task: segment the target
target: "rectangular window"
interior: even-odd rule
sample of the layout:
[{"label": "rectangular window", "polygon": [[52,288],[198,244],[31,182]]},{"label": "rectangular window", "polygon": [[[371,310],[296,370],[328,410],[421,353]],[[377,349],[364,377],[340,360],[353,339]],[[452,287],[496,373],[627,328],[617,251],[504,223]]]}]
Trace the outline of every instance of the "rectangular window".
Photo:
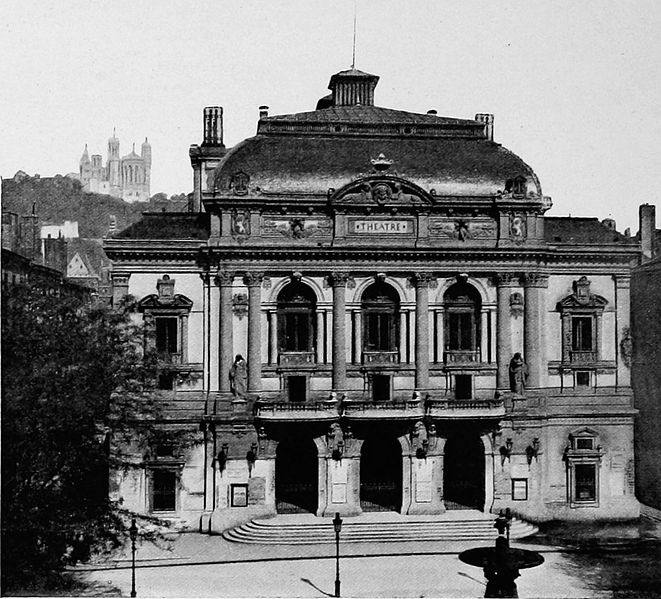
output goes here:
[{"label": "rectangular window", "polygon": [[590,371],[577,371],[575,375],[576,377],[576,386],[581,387],[590,387]]},{"label": "rectangular window", "polygon": [[159,353],[172,354],[176,354],[178,351],[178,337],[177,333],[178,325],[178,317],[156,317],[156,348]]},{"label": "rectangular window", "polygon": [[448,324],[449,328],[448,335],[448,350],[469,351],[474,349],[474,320],[472,312],[450,312],[448,315]]},{"label": "rectangular window", "polygon": [[512,501],[526,501],[528,498],[528,479],[512,479]]},{"label": "rectangular window", "polygon": [[176,511],[176,501],[178,478],[176,472],[165,470],[154,470],[152,473],[152,511]]},{"label": "rectangular window", "polygon": [[594,438],[582,438],[578,437],[580,438],[576,438],[576,450],[592,450],[594,447]]},{"label": "rectangular window", "polygon": [[593,332],[592,328],[593,324],[593,318],[589,316],[576,316],[572,318],[572,351],[593,351]]},{"label": "rectangular window", "polygon": [[472,399],[472,375],[461,375],[459,374],[455,376],[455,398],[458,400],[465,400]]},{"label": "rectangular window", "polygon": [[574,466],[575,488],[575,502],[592,502],[596,501],[596,466],[593,464],[577,464]]},{"label": "rectangular window", "polygon": [[173,390],[174,386],[175,378],[174,373],[170,372],[161,372],[158,376],[158,388],[161,390]]},{"label": "rectangular window", "polygon": [[372,380],[372,397],[374,402],[386,401],[390,401],[390,376],[386,375],[373,375]]},{"label": "rectangular window", "polygon": [[390,351],[392,347],[391,339],[392,315],[387,313],[372,312],[366,314],[367,324],[367,333],[366,348],[370,350],[383,351]]},{"label": "rectangular window", "polygon": [[288,376],[287,380],[288,398],[290,402],[296,402],[300,403],[306,401],[307,389],[307,382],[305,376]]}]

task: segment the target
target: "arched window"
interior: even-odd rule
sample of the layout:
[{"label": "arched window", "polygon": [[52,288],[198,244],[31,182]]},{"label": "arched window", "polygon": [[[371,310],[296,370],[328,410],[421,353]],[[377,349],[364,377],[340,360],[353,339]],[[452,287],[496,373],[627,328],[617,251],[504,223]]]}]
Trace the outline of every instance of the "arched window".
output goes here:
[{"label": "arched window", "polygon": [[399,345],[398,332],[399,298],[397,293],[393,287],[383,282],[378,282],[368,287],[363,294],[362,301],[362,307],[364,327],[364,347],[366,351],[380,351],[385,352],[396,351]]},{"label": "arched window", "polygon": [[314,348],[315,331],[314,326],[314,315],[316,307],[316,298],[312,288],[300,282],[292,282],[283,288],[278,296],[277,305],[278,333],[278,343],[280,351],[291,352],[312,352]]},{"label": "arched window", "polygon": [[444,294],[445,320],[445,339],[446,361],[476,361],[479,350],[481,297],[475,287],[465,282],[460,282],[451,286]]}]

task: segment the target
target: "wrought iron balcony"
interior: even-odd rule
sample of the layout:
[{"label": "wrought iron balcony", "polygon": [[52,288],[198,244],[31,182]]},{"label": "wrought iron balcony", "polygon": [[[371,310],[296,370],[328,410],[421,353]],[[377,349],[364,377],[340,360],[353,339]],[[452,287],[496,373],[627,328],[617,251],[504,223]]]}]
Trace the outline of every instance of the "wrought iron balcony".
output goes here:
[{"label": "wrought iron balcony", "polygon": [[382,351],[366,350],[362,352],[362,361],[364,365],[384,365],[397,364],[399,361],[399,351]]},{"label": "wrought iron balcony", "polygon": [[425,403],[427,415],[437,418],[460,419],[501,418],[505,415],[504,399],[481,399],[465,400],[443,399],[427,399]]},{"label": "wrought iron balcony", "polygon": [[298,368],[304,366],[309,366],[315,364],[316,361],[314,352],[308,351],[280,351],[278,355],[279,366],[286,368]]},{"label": "wrought iron balcony", "polygon": [[338,402],[334,400],[311,401],[301,402],[294,402],[282,400],[268,400],[260,399],[255,404],[255,417],[266,420],[332,420],[338,418]]}]

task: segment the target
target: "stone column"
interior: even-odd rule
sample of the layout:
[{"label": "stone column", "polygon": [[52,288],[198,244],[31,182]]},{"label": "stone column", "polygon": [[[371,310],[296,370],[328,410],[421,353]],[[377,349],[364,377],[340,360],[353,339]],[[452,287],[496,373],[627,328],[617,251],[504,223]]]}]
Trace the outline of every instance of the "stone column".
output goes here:
[{"label": "stone column", "polygon": [[130,274],[126,274],[112,273],[112,303],[115,308],[127,294],[128,296]]},{"label": "stone column", "polygon": [[518,276],[511,273],[501,273],[496,276],[497,288],[497,389],[509,389],[509,365],[512,355],[511,330],[510,298],[512,290],[518,283]]},{"label": "stone column", "polygon": [[263,279],[263,273],[259,272],[248,272],[244,277],[244,283],[248,289],[248,354],[247,358],[248,364],[248,391],[258,391],[261,386],[261,293],[261,286]]},{"label": "stone column", "polygon": [[[221,391],[229,391],[230,387],[229,372],[233,362],[233,323],[232,300],[232,286],[234,277],[234,273],[226,271],[219,271],[216,279],[216,283],[220,290],[219,305],[219,326],[220,356],[218,369],[219,375],[218,389]],[[215,330],[212,323],[212,331]],[[212,342],[215,341],[212,334]]]},{"label": "stone column", "polygon": [[269,363],[272,365],[277,364],[278,360],[278,351],[277,328],[277,311],[271,310],[269,313],[269,344],[270,350]]},{"label": "stone column", "polygon": [[441,310],[437,310],[435,313],[436,329],[435,327],[436,360],[437,363],[443,363],[444,359],[444,331],[443,327],[444,323],[444,312]]},{"label": "stone column", "polygon": [[432,280],[432,275],[427,272],[419,272],[414,275],[413,279],[416,289],[416,308],[415,331],[415,383],[416,389],[427,389],[429,386],[429,287]]},{"label": "stone column", "polygon": [[488,330],[488,310],[483,308],[481,314],[480,337],[481,337],[480,344],[480,358],[481,362],[486,363],[488,362],[488,357],[489,351],[488,347],[489,343]]},{"label": "stone column", "polygon": [[324,313],[322,310],[318,310],[316,314],[316,353],[317,351],[316,362],[319,363],[324,363],[325,345],[325,324]]},{"label": "stone column", "polygon": [[528,379],[527,386],[534,388],[545,386],[547,365],[544,341],[544,328],[546,324],[544,320],[544,302],[545,294],[544,290],[548,285],[548,276],[537,273],[526,273],[524,277],[525,297],[524,320],[524,359],[528,367]]},{"label": "stone column", "polygon": [[360,364],[362,356],[362,314],[361,310],[353,310],[353,330],[354,364]]},{"label": "stone column", "polygon": [[346,387],[346,344],[346,286],[349,278],[349,274],[345,272],[334,272],[330,277],[330,281],[333,291],[333,319],[332,360],[332,386],[334,390],[344,390]]},{"label": "stone column", "polygon": [[408,341],[407,318],[407,311],[401,309],[400,314],[399,341],[400,363],[408,363],[407,346]]}]

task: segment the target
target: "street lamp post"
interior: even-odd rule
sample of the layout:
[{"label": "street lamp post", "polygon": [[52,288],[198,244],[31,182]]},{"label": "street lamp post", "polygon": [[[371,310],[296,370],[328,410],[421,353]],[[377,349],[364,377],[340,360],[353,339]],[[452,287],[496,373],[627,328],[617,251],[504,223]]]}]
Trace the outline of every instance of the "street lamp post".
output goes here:
[{"label": "street lamp post", "polygon": [[137,530],[136,521],[133,517],[131,526],[129,529],[129,533],[131,541],[132,557],[132,583],[130,596],[133,598],[136,597],[135,572],[135,565],[136,543],[138,528]]},{"label": "street lamp post", "polygon": [[342,526],[342,520],[339,513],[336,513],[333,523],[335,533],[336,547],[336,571],[335,588],[335,592],[334,596],[337,598],[341,597],[340,591],[340,587],[341,583],[340,580],[339,557],[339,539]]}]

